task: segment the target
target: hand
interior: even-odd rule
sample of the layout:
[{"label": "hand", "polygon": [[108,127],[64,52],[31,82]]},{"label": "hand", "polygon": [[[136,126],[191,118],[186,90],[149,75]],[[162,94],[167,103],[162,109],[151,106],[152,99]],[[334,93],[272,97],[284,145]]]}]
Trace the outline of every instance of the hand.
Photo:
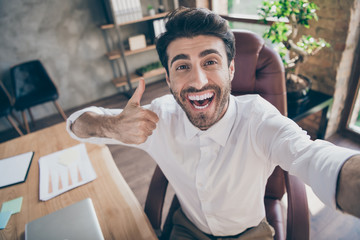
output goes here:
[{"label": "hand", "polygon": [[140,144],[146,141],[156,127],[156,124],[159,120],[158,116],[153,112],[149,110],[145,109],[140,106],[140,102],[142,97],[145,90],[145,83],[144,79],[140,79],[138,87],[124,109],[120,115],[108,119],[107,124],[106,131],[105,135],[109,136],[122,142],[128,144]]},{"label": "hand", "polygon": [[75,135],[81,138],[95,137],[110,138],[116,139],[127,144],[140,144],[146,141],[156,127],[156,124],[159,120],[158,116],[152,111],[145,109],[140,106],[140,102],[145,89],[145,83],[144,79],[141,79],[138,87],[122,112],[118,115],[113,116],[105,115],[101,115],[91,112],[85,112],[71,125],[71,129]]}]

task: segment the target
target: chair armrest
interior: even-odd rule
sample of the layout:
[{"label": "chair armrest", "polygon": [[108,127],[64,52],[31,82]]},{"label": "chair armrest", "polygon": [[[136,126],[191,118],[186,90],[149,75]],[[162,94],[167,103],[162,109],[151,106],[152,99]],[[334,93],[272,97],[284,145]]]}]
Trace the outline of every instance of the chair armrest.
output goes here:
[{"label": "chair armrest", "polygon": [[291,175],[285,172],[285,182],[288,195],[288,202],[287,225],[287,239],[297,240],[306,240],[310,239],[310,229],[309,214],[308,205],[305,187],[304,183],[300,181],[297,177]]},{"label": "chair armrest", "polygon": [[157,234],[161,234],[161,228],[162,212],[165,199],[165,196],[168,184],[168,181],[159,167],[160,166],[156,166],[153,176],[151,180],[146,200],[144,210],[152,226]]}]

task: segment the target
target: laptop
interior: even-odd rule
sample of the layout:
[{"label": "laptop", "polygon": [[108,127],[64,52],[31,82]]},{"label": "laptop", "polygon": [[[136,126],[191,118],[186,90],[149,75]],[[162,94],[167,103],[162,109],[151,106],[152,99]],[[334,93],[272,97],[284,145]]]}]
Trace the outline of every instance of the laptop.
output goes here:
[{"label": "laptop", "polygon": [[57,240],[85,240],[83,239],[92,240],[103,240],[104,238],[95,211],[91,198],[88,198],[73,204],[47,215],[27,223],[25,227],[25,240],[50,240],[48,239]]}]

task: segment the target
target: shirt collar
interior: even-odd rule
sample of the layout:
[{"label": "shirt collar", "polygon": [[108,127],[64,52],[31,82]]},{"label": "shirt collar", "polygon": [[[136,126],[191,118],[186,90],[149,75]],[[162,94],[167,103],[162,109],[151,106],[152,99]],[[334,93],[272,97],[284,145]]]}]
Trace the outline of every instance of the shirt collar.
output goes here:
[{"label": "shirt collar", "polygon": [[236,116],[236,110],[234,96],[230,95],[229,105],[227,110],[223,117],[214,125],[207,130],[203,131],[193,125],[189,120],[184,111],[183,114],[185,131],[185,135],[188,140],[192,138],[197,135],[202,136],[208,137],[220,145],[225,146],[226,143],[229,136],[235,120]]}]

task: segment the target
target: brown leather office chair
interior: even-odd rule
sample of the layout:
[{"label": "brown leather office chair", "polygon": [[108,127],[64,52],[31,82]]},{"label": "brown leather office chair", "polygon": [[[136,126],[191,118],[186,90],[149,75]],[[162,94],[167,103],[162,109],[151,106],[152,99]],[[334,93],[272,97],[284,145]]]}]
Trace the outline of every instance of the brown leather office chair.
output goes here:
[{"label": "brown leather office chair", "polygon": [[[287,109],[285,79],[284,68],[281,59],[275,51],[264,45],[264,40],[257,35],[251,32],[240,30],[234,30],[236,42],[235,71],[234,81],[232,81],[232,95],[239,95],[257,93],[277,107],[283,115],[287,116]],[[264,201],[266,209],[266,217],[270,224],[275,228],[275,240],[290,239],[298,239],[304,240],[309,239],[309,216],[307,198],[304,184],[295,177],[290,175],[278,166],[268,180]],[[162,210],[168,182],[158,166],[157,166],[151,181],[145,205],[145,211],[153,227],[161,239],[168,239],[171,231],[172,223],[171,217],[173,213],[179,206],[179,202],[175,196],[170,208],[169,213],[162,229],[161,222]],[[288,206],[286,215],[283,210],[281,199],[287,191]]]}]

